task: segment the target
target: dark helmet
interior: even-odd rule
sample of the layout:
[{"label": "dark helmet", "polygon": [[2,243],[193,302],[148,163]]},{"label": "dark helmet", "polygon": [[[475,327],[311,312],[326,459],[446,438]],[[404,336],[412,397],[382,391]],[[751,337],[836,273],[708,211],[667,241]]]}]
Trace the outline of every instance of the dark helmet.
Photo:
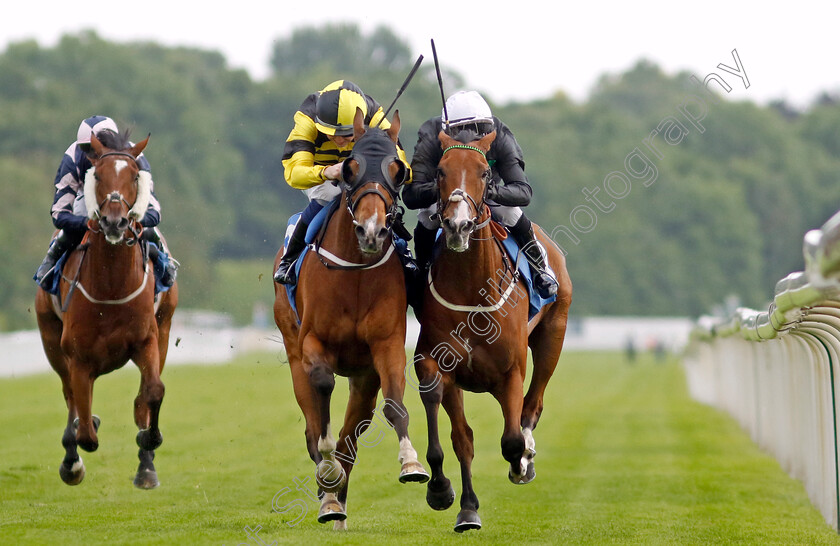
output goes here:
[{"label": "dark helmet", "polygon": [[363,114],[367,115],[367,102],[361,89],[355,84],[347,80],[338,80],[331,83],[321,90],[317,99],[315,123],[317,129],[324,134],[338,136],[349,136],[353,134],[353,124],[356,108],[360,108]]}]

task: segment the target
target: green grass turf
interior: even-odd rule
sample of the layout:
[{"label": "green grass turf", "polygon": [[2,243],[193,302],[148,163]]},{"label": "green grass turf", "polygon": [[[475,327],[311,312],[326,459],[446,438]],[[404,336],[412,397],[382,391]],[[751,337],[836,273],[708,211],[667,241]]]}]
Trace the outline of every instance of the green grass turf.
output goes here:
[{"label": "green grass turf", "polygon": [[[137,463],[132,407],[140,376],[132,365],[96,381],[93,410],[102,417],[99,451],[82,454],[88,471],[83,484],[71,488],[60,481],[57,470],[64,453],[59,442],[66,416],[58,378],[55,374],[0,380],[0,544],[258,544],[262,543],[435,544],[452,542],[506,544],[840,544],[840,540],[809,501],[801,484],[789,478],[772,458],[760,452],[728,416],[689,399],[677,360],[660,363],[644,358],[631,367],[617,354],[584,353],[563,355],[546,398],[545,409],[537,433],[536,481],[524,487],[509,484],[499,446],[502,419],[498,404],[488,395],[467,395],[468,419],[475,433],[474,485],[480,500],[483,529],[458,536],[452,530],[458,505],[439,513],[425,506],[425,485],[398,483],[397,441],[392,431],[375,447],[360,446],[350,482],[348,532],[339,534],[315,521],[317,505],[295,489],[295,479],[312,479],[314,468],[304,450],[302,418],[294,399],[288,368],[279,354],[249,355],[227,366],[169,366],[163,376],[167,389],[161,419],[164,442],[155,460],[162,486],[154,491],[137,491],[131,483]],[[426,445],[424,414],[416,391],[406,391],[414,443],[424,462]],[[450,446],[448,423],[442,420],[446,472],[460,494],[458,465]],[[346,381],[339,378],[333,402],[334,430],[338,430],[346,399]],[[274,502],[278,508],[297,500],[308,511],[301,522],[293,524],[299,510],[273,512],[272,501],[285,487],[290,490]],[[249,539],[245,529],[259,527],[258,539]]]}]

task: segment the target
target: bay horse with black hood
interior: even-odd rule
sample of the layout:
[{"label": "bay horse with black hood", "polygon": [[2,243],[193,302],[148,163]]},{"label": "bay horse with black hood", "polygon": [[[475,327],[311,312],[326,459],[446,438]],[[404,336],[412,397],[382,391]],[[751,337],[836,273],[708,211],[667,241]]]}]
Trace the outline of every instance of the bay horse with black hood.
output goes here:
[{"label": "bay horse with black hood", "polygon": [[[496,135],[495,131],[474,142],[459,142],[441,131],[438,136],[444,153],[438,165],[439,213],[443,234],[443,248],[430,267],[422,302],[421,329],[414,359],[422,400],[427,414],[429,441],[427,458],[432,474],[427,490],[427,503],[436,510],[448,509],[454,501],[455,492],[443,471],[443,454],[438,431],[438,411],[441,403],[451,420],[453,448],[460,463],[462,486],[460,509],[454,531],[480,528],[479,503],[472,484],[473,432],[465,419],[463,390],[491,393],[500,405],[505,419],[500,451],[509,465],[509,480],[516,484],[529,483],[535,476],[533,460],[537,450],[533,435],[543,408],[543,394],[557,364],[564,340],[572,289],[562,253],[540,228],[537,235],[558,282],[558,296],[529,320],[529,303],[524,282],[502,250],[503,227],[491,221],[490,210],[485,201],[492,174],[486,156]],[[533,374],[527,394],[523,395],[529,346],[533,357]]]},{"label": "bay horse with black hood", "polygon": [[159,425],[159,413],[164,394],[164,386],[160,378],[167,353],[171,319],[178,301],[177,283],[156,298],[152,262],[138,243],[143,230],[138,221],[147,212],[152,182],[136,161],[148,143],[149,137],[135,145],[129,142],[127,133],[104,131],[91,136],[90,168],[85,177],[84,195],[90,221],[83,242],[69,255],[60,280],[60,296],[54,296],[39,287],[35,301],[35,311],[43,345],[49,363],[61,378],[68,416],[62,442],[66,453],[60,468],[61,480],[70,485],[80,484],[85,475],[85,467],[76,447],[89,452],[95,451],[99,444],[97,432],[101,420],[92,413],[93,384],[96,378],[120,368],[131,359],[138,366],[141,376],[139,392],[134,402],[134,418],[139,431],[136,438],[140,461],[134,483],[138,488],[149,489],[159,485],[153,461],[156,449],[163,443]]},{"label": "bay horse with black hood", "polygon": [[[408,435],[408,414],[402,401],[405,385],[406,290],[402,263],[394,251],[392,223],[398,210],[399,187],[407,177],[407,166],[397,157],[397,146],[400,121],[397,111],[390,129],[364,128],[362,112],[357,109],[354,121],[355,142],[351,156],[343,162],[341,202],[315,245],[302,258],[295,297],[297,316],[291,305],[285,287],[275,283],[274,318],[283,338],[290,366],[296,399],[305,417],[305,436],[308,453],[317,466],[316,476],[322,498],[318,516],[318,522],[335,521],[334,529],[346,529],[346,507],[349,477],[356,457],[358,439],[372,426],[377,424],[380,410],[396,432],[399,442],[400,482],[425,482],[430,478],[419,461]],[[330,400],[337,374],[348,378],[350,393],[343,426],[336,442],[330,426]],[[375,403],[381,387],[384,397],[382,404]],[[276,271],[283,251],[277,253],[274,265]]]}]

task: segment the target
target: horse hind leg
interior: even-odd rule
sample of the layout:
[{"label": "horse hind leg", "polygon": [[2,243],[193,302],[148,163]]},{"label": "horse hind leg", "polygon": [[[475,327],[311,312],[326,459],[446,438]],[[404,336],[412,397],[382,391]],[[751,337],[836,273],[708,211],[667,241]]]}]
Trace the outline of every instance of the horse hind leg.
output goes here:
[{"label": "horse hind leg", "polygon": [[153,462],[155,455],[154,451],[162,444],[162,435],[159,428],[159,414],[165,390],[159,374],[158,347],[155,340],[151,340],[147,345],[147,349],[142,358],[138,358],[137,364],[141,374],[141,381],[139,391],[134,403],[134,411],[135,423],[139,429],[136,438],[136,442],[139,448],[138,455],[139,463],[138,468],[134,481],[135,486],[142,489],[152,489],[159,486],[159,482]]},{"label": "horse hind leg", "polygon": [[[536,455],[535,441],[533,432],[539,421],[543,408],[545,391],[557,365],[564,341],[567,319],[568,304],[564,307],[555,307],[534,330],[529,337],[529,342],[532,351],[533,369],[532,377],[527,393],[524,398],[521,420],[522,431],[526,442],[526,448],[521,462],[526,466],[525,481],[520,483],[528,483],[535,478],[534,459]],[[554,305],[562,305],[561,301]]]},{"label": "horse hind leg", "polygon": [[45,292],[39,289],[35,302],[36,317],[44,350],[48,361],[60,378],[62,383],[62,390],[68,412],[67,422],[61,440],[65,455],[59,469],[59,473],[62,481],[69,485],[78,485],[84,479],[85,473],[84,463],[78,453],[76,439],[76,422],[77,416],[70,377],[69,363],[60,347],[63,324],[54,313],[49,297]]},{"label": "horse hind leg", "polygon": [[[506,379],[500,392],[493,393],[501,405],[504,417],[504,430],[501,441],[501,448],[504,459],[510,463],[508,478],[513,484],[522,484],[529,483],[535,476],[531,462],[532,456],[528,448],[534,448],[531,434],[524,433],[520,428],[523,401],[521,376],[514,371]],[[529,447],[528,437],[531,437],[531,444]]]}]

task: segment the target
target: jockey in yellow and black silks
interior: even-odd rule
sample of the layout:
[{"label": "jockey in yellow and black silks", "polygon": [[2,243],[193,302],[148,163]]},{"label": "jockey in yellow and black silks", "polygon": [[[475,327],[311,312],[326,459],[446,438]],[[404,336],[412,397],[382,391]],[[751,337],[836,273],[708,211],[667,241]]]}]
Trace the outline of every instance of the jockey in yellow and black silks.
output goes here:
[{"label": "jockey in yellow and black silks", "polygon": [[[355,84],[347,80],[336,80],[319,91],[307,96],[294,116],[295,124],[286,141],[282,159],[285,181],[293,188],[303,190],[310,202],[299,218],[274,277],[275,282],[286,284],[294,283],[294,263],[305,247],[305,237],[308,226],[319,211],[327,204],[341,194],[341,189],[330,181],[340,181],[343,161],[351,154],[354,144],[353,121],[357,107],[363,112],[365,125],[388,130],[390,123],[384,116],[381,106]],[[408,165],[404,150],[398,145],[398,156]]]}]

